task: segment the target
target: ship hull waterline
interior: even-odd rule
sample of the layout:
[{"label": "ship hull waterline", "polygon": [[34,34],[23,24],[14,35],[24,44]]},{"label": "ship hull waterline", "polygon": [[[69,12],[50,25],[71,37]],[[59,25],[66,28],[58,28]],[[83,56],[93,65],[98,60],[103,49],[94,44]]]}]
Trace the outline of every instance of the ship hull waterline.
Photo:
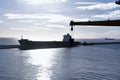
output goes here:
[{"label": "ship hull waterline", "polygon": [[80,43],[78,42],[72,42],[74,43],[60,41],[25,41],[19,40],[20,45],[19,48],[21,50],[26,50],[33,49],[37,49],[50,48],[59,48],[72,47],[78,46]]}]

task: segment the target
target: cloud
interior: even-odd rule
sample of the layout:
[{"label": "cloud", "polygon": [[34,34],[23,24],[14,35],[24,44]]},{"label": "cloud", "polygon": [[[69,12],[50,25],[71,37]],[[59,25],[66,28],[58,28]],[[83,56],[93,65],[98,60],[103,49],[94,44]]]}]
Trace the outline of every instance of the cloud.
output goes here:
[{"label": "cloud", "polygon": [[114,11],[113,11],[107,14],[96,15],[93,17],[98,18],[102,18],[106,19],[115,18],[120,18],[120,10],[116,10]]},{"label": "cloud", "polygon": [[0,19],[0,23],[3,23],[2,19],[1,21]]},{"label": "cloud", "polygon": [[31,5],[35,5],[44,4],[51,3],[62,2],[66,2],[68,0],[18,0],[19,3]]},{"label": "cloud", "polygon": [[43,17],[43,15],[37,14],[14,14],[8,13],[3,16],[5,16],[9,19],[39,19],[46,18],[48,17]]},{"label": "cloud", "polygon": [[[29,19],[27,20],[31,19],[30,20],[32,19],[35,20],[33,19],[37,20],[35,19],[40,20],[44,20],[50,22],[54,22],[67,21],[72,19],[63,15],[57,14],[14,14],[8,13],[3,16],[7,17],[7,19],[19,19],[17,20],[23,19],[21,20]],[[22,21],[20,22],[24,22],[26,21]],[[29,20],[28,22],[30,22]]]},{"label": "cloud", "polygon": [[8,13],[3,15],[5,16],[5,17],[10,20],[20,20],[16,22],[28,22],[26,23],[30,22],[28,23],[33,22],[31,23],[39,22],[44,23],[42,22],[49,23],[62,23],[62,24],[67,22],[68,21],[72,20],[70,19],[72,18],[59,14],[18,14]]},{"label": "cloud", "polygon": [[77,2],[74,4],[83,5],[91,5],[101,3],[99,2]]},{"label": "cloud", "polygon": [[53,28],[68,28],[62,25],[50,24],[49,25],[45,25],[46,27]]},{"label": "cloud", "polygon": [[78,22],[76,21],[82,21],[80,22],[85,21],[90,21],[88,20],[90,19],[86,18],[81,19],[75,18],[72,20],[74,21]]},{"label": "cloud", "polygon": [[38,21],[35,20],[20,20],[16,22],[25,23],[33,23]]},{"label": "cloud", "polygon": [[112,3],[101,3],[88,6],[84,6],[76,7],[77,9],[84,10],[92,10],[96,9],[103,10],[113,9],[119,7],[120,7],[120,6],[115,4],[116,3],[110,2]]},{"label": "cloud", "polygon": [[8,29],[13,30],[24,31],[37,31],[29,28],[10,28]]},{"label": "cloud", "polygon": [[39,27],[33,26],[35,27],[27,27],[29,28],[24,27],[20,28],[21,27],[11,27],[8,29],[12,30],[23,31],[37,31],[42,29],[43,30],[51,30],[51,28],[45,27]]},{"label": "cloud", "polygon": [[43,29],[41,30],[53,30],[51,28],[47,27],[39,27],[33,26],[35,27],[31,27],[29,28],[35,30],[35,31]]}]

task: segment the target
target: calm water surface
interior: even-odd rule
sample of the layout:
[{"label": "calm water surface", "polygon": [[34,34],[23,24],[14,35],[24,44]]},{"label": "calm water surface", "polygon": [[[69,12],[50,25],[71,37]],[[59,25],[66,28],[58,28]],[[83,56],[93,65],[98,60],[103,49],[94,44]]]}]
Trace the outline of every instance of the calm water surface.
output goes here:
[{"label": "calm water surface", "polygon": [[65,48],[49,49],[45,49],[27,50],[9,49],[0,49],[0,80],[120,80],[120,45],[97,45],[93,46],[82,46],[71,48]]}]

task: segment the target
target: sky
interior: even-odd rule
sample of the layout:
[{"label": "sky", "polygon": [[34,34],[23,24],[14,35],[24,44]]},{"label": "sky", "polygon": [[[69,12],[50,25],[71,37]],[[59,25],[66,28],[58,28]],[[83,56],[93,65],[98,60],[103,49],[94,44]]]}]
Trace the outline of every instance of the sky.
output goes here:
[{"label": "sky", "polygon": [[71,33],[75,38],[107,38],[105,37],[112,38],[120,38],[120,27],[114,27],[110,26],[106,27],[88,26],[75,26],[75,27],[73,32],[70,32],[70,28],[69,23],[71,20],[75,21],[102,20],[106,20],[110,19],[111,20],[120,19],[120,5],[115,4],[115,0],[0,0],[0,37],[9,37],[20,38],[22,34],[23,36],[23,38],[27,38],[33,40],[62,40],[63,35],[67,33]]}]

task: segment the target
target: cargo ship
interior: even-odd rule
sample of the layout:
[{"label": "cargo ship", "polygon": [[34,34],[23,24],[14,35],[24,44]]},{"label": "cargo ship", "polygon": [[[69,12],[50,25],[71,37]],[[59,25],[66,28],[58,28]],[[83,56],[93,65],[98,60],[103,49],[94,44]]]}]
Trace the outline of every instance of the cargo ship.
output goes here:
[{"label": "cargo ship", "polygon": [[34,49],[49,48],[59,48],[70,47],[74,47],[79,45],[80,43],[79,42],[75,42],[74,39],[74,37],[73,39],[69,33],[63,36],[63,41],[33,41],[26,39],[22,39],[21,37],[21,40],[18,40],[20,45],[19,48],[19,49],[23,50]]}]

